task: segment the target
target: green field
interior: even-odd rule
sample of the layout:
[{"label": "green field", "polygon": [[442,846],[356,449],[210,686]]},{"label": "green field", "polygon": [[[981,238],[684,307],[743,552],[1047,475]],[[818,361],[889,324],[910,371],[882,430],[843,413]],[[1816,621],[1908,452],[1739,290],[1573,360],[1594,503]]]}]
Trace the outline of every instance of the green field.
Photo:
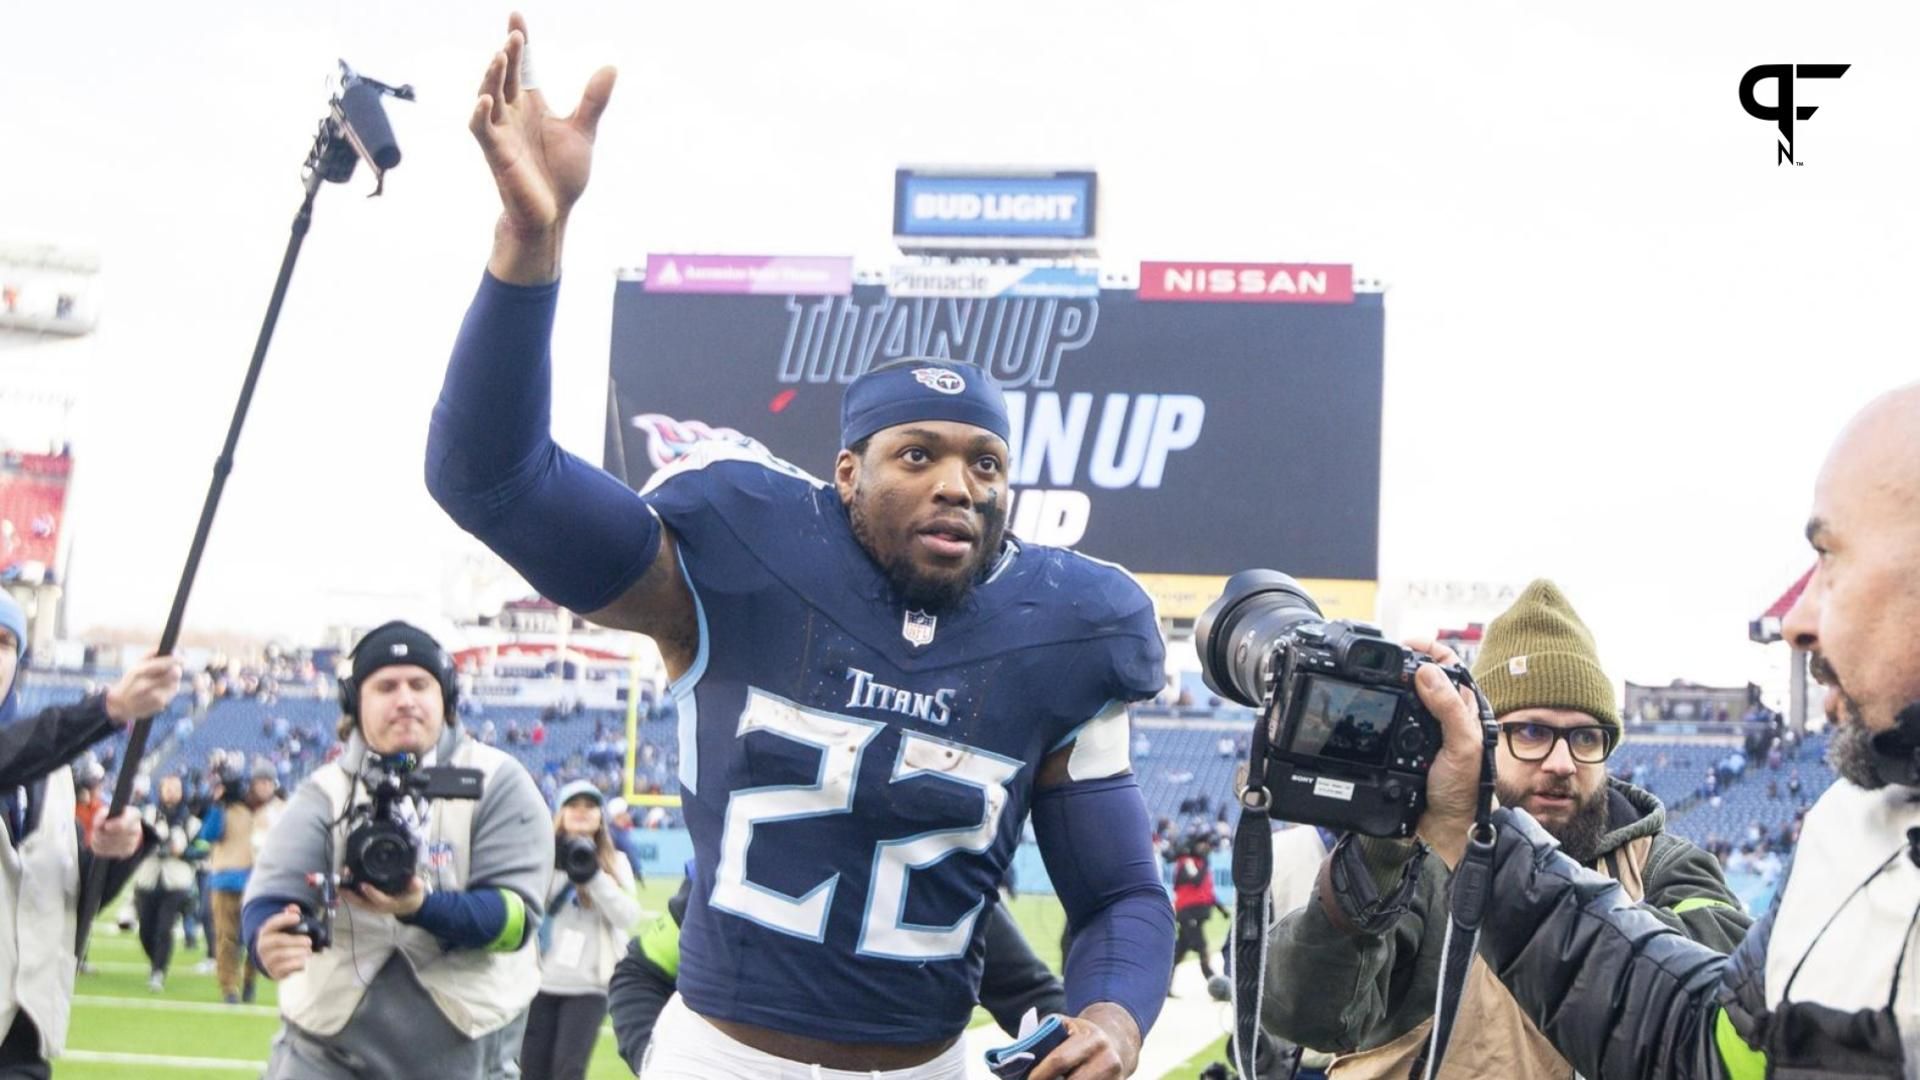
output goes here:
[{"label": "green field", "polygon": [[[223,1006],[214,976],[192,970],[204,953],[177,946],[166,992],[152,995],[147,988],[147,965],[134,933],[121,934],[109,920],[97,923],[89,954],[94,970],[79,976],[67,1055],[56,1063],[55,1076],[80,1080],[131,1080],[137,1078],[254,1076],[267,1059],[270,1039],[277,1027],[274,984],[261,977],[259,1002],[252,1006]],[[1057,969],[1064,913],[1051,896],[1014,899],[1010,908],[1040,956]],[[625,1080],[633,1075],[618,1058],[610,1026],[604,1027],[589,1075],[594,1080]],[[648,910],[661,910],[678,882],[665,881],[641,886],[640,898]],[[1206,1062],[1224,1056],[1216,1046],[1195,1057],[1191,1065],[1166,1073],[1167,1080],[1192,1078]],[[975,1023],[990,1023],[984,1011],[976,1013]],[[1224,921],[1211,924],[1216,935],[1224,932]]]}]

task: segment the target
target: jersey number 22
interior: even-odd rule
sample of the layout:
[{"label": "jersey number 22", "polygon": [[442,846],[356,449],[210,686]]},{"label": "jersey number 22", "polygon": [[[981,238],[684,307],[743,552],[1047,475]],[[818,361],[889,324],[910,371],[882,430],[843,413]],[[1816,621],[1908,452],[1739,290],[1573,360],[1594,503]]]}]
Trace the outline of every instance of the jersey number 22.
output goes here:
[{"label": "jersey number 22", "polygon": [[[753,882],[746,875],[747,854],[756,824],[850,812],[861,759],[869,742],[886,726],[882,723],[810,709],[756,689],[751,691],[737,733],[766,732],[818,749],[822,759],[815,784],[752,788],[734,792],[728,803],[710,906],[800,938],[823,942],[838,872],[796,899]],[[991,845],[1007,800],[1006,783],[1018,772],[1021,762],[906,730],[890,781],[926,775],[981,789],[984,806],[980,820],[877,843],[857,952],[866,956],[921,962],[963,956],[985,898],[951,926],[922,926],[904,921],[910,871],[926,868],[955,852],[981,853]]]}]

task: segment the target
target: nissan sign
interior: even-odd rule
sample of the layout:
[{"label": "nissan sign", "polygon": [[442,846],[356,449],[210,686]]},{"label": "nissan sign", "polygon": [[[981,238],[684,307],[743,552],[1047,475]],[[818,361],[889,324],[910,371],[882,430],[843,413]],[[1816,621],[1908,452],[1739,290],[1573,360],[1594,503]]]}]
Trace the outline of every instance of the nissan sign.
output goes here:
[{"label": "nissan sign", "polygon": [[1351,303],[1354,299],[1352,266],[1344,264],[1300,264],[1144,261],[1141,265],[1139,299],[1153,301]]}]

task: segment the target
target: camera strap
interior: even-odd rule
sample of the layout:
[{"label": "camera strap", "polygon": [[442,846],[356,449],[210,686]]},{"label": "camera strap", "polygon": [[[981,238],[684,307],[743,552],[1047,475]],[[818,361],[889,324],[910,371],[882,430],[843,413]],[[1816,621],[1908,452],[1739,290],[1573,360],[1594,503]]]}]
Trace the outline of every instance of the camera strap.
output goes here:
[{"label": "camera strap", "polygon": [[1234,1026],[1230,1050],[1233,1062],[1243,1080],[1256,1080],[1255,1062],[1260,1036],[1261,995],[1263,991],[1268,932],[1271,920],[1272,831],[1265,780],[1267,753],[1267,724],[1264,719],[1255,724],[1249,748],[1247,777],[1240,793],[1241,809],[1234,831],[1231,870],[1236,892],[1231,932],[1231,974]]},{"label": "camera strap", "polygon": [[[1248,772],[1240,793],[1241,811],[1233,836],[1232,871],[1236,894],[1232,931],[1232,1004],[1235,1019],[1230,1050],[1234,1065],[1244,1080],[1262,1080],[1255,1070],[1267,948],[1272,919],[1270,891],[1273,868],[1272,831],[1266,787],[1267,723],[1256,722],[1249,749]],[[1455,676],[1476,695],[1482,731],[1481,771],[1476,794],[1475,817],[1466,852],[1451,878],[1448,924],[1442,947],[1442,976],[1437,989],[1431,1037],[1425,1055],[1424,1076],[1433,1080],[1447,1048],[1489,897],[1495,838],[1491,817],[1495,788],[1494,768],[1498,730],[1491,704],[1463,669]],[[1420,1075],[1423,1067],[1416,1062],[1414,1073]]]},{"label": "camera strap", "polygon": [[1446,1052],[1463,993],[1466,977],[1476,955],[1477,939],[1486,911],[1492,875],[1495,833],[1491,824],[1497,732],[1493,709],[1479,688],[1462,672],[1463,684],[1472,689],[1479,707],[1482,730],[1481,772],[1477,793],[1474,823],[1463,858],[1452,874],[1449,893],[1449,918],[1441,952],[1441,978],[1436,994],[1430,1040],[1425,1055],[1424,1077],[1433,1080]]}]

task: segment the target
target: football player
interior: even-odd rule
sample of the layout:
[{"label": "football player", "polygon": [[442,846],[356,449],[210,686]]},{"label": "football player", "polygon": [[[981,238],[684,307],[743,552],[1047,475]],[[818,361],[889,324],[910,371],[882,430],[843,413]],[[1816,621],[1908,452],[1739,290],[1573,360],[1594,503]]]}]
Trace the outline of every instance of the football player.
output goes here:
[{"label": "football player", "polygon": [[681,933],[678,996],[660,1015],[645,1077],[813,1076],[825,1068],[911,1080],[964,1076],[961,1035],[978,994],[986,910],[1029,819],[1075,936],[1065,967],[1068,1038],[1032,1070],[1035,1080],[1129,1076],[1170,981],[1174,918],[1150,842],[1151,826],[1128,759],[1127,703],[1152,697],[1164,684],[1164,648],[1150,598],[1118,567],[1007,536],[1009,418],[999,387],[972,365],[922,358],[874,367],[844,391],[840,449],[829,480],[816,479],[747,441],[708,441],[655,475],[643,494],[557,447],[549,435],[549,345],[566,223],[587,182],[594,136],[615,80],[611,68],[595,73],[571,116],[555,117],[525,77],[525,23],[516,15],[483,80],[470,120],[504,204],[488,269],[457,340],[429,436],[426,483],[441,507],[551,598],[603,625],[648,634],[661,649],[679,714],[680,788],[698,865]]}]

